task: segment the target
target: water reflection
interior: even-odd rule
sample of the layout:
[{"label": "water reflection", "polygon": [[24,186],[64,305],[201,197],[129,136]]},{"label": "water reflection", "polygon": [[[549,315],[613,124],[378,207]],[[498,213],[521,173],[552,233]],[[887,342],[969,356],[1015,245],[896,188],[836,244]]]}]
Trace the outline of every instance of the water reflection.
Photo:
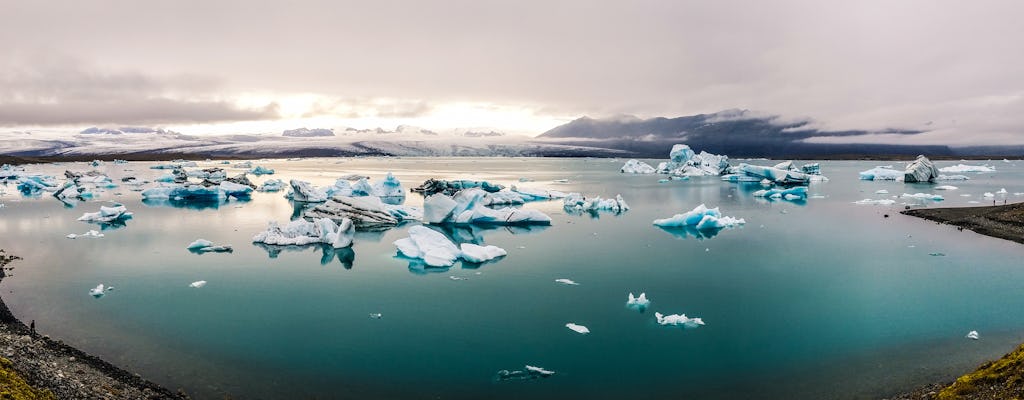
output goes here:
[{"label": "water reflection", "polygon": [[665,227],[655,226],[658,228],[680,239],[686,239],[690,237],[696,238],[698,240],[710,239],[718,235],[719,233],[728,228],[719,228],[700,230],[693,226],[673,227]]},{"label": "water reflection", "polygon": [[425,226],[433,230],[440,232],[446,236],[456,244],[465,243],[470,243],[480,245],[484,244],[484,236],[497,231],[502,230],[514,235],[538,233],[548,229],[551,225],[508,225],[504,226],[498,225],[465,225],[443,224],[430,224]]},{"label": "water reflection", "polygon": [[197,210],[216,209],[229,203],[243,204],[251,201],[251,198],[245,197],[237,198],[231,201],[227,200],[211,199],[194,199],[186,200],[164,199],[143,199],[142,203],[147,206],[152,207],[167,207],[187,209]]},{"label": "water reflection", "polygon": [[269,258],[274,259],[278,257],[283,251],[294,252],[303,252],[309,250],[321,252],[320,265],[328,265],[335,259],[342,264],[345,269],[352,269],[355,257],[355,253],[351,246],[349,247],[337,249],[328,244],[312,244],[303,246],[291,245],[271,245],[263,243],[254,242],[253,245],[261,248],[267,252]]}]

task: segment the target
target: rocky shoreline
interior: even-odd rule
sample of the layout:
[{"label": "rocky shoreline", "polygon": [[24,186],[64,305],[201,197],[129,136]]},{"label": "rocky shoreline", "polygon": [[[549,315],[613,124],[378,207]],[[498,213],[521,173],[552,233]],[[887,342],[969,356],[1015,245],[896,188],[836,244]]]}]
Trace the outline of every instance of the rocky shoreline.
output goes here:
[{"label": "rocky shoreline", "polygon": [[[15,317],[0,298],[0,350],[3,358],[9,360],[13,368],[30,386],[41,391],[48,391],[54,396],[41,396],[37,398],[78,399],[189,399],[187,395],[180,391],[176,393],[91,355],[44,335],[33,334],[29,327]],[[0,282],[7,276],[8,264],[18,258],[6,254],[0,249]]]},{"label": "rocky shoreline", "polygon": [[1015,203],[1014,204],[974,207],[938,208],[927,208],[907,210],[902,212],[904,214],[955,226],[973,231],[980,234],[1013,241],[1024,244],[1024,203]]}]

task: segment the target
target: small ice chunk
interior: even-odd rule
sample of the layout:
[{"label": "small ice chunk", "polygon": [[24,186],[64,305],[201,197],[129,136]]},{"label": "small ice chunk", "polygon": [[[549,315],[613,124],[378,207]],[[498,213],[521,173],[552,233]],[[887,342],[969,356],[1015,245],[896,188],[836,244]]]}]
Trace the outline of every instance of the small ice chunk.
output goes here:
[{"label": "small ice chunk", "polygon": [[529,365],[525,365],[525,369],[530,373],[542,376],[550,376],[556,373],[553,371],[547,370],[543,368]]},{"label": "small ice chunk", "polygon": [[656,311],[655,316],[658,324],[669,326],[678,326],[689,327],[691,328],[706,325],[700,317],[690,318],[683,314],[664,315]]},{"label": "small ice chunk", "polygon": [[497,380],[501,381],[514,380],[530,380],[550,377],[555,374],[555,372],[539,367],[528,365],[527,364],[523,370],[500,370],[497,374]]},{"label": "small ice chunk", "polygon": [[213,242],[205,239],[198,239],[188,245],[186,249],[192,250],[196,250],[204,248],[213,246]]},{"label": "small ice chunk", "polygon": [[466,280],[466,278],[452,275],[453,276],[449,276],[449,279],[453,281],[461,281]]},{"label": "small ice chunk", "polygon": [[958,187],[950,185],[942,185],[934,187],[934,190],[956,190],[959,188]]},{"label": "small ice chunk", "polygon": [[923,193],[919,193],[911,194],[905,193],[900,196],[902,198],[908,198],[920,200],[943,201],[944,197],[940,195],[929,194]]},{"label": "small ice chunk", "polygon": [[889,191],[885,189],[881,189],[874,192],[877,194],[888,194],[889,192]]},{"label": "small ice chunk", "polygon": [[940,252],[932,252],[934,253],[929,253],[930,256],[939,257],[945,256],[945,254]]},{"label": "small ice chunk", "polygon": [[570,279],[562,278],[558,279],[554,281],[557,283],[568,285],[579,285],[578,283]]},{"label": "small ice chunk", "polygon": [[634,293],[629,293],[628,296],[626,305],[631,308],[634,308],[642,310],[649,306],[650,302],[647,298],[645,293],[642,292],[638,297],[634,297]]},{"label": "small ice chunk", "polygon": [[589,334],[590,330],[585,326],[573,323],[567,323],[565,326],[569,329],[581,334]]},{"label": "small ice chunk", "polygon": [[189,287],[194,288],[200,288],[204,287],[207,283],[207,281],[203,280],[199,280],[201,281],[196,281],[191,283],[189,286]]},{"label": "small ice chunk", "polygon": [[1001,188],[1000,190],[996,192],[997,193],[995,194],[1004,195],[1008,194],[1008,192],[1005,188]]},{"label": "small ice chunk", "polygon": [[989,192],[985,192],[983,195],[983,197],[988,198],[993,198],[996,196],[993,193]]},{"label": "small ice chunk", "polygon": [[382,314],[380,313],[371,313],[370,312],[369,317],[375,319],[380,319],[382,318]]},{"label": "small ice chunk", "polygon": [[99,298],[105,295],[105,289],[104,284],[100,284],[97,286],[89,290],[89,294],[95,298]]},{"label": "small ice chunk", "polygon": [[970,339],[977,340],[979,339],[979,334],[977,331],[973,330],[969,332],[965,337]]},{"label": "small ice chunk", "polygon": [[507,255],[507,251],[499,247],[491,245],[485,246],[476,245],[471,243],[464,243],[460,245],[461,249],[461,257],[466,261],[474,263],[482,263],[500,257]]},{"label": "small ice chunk", "polygon": [[95,230],[90,230],[83,234],[70,234],[65,237],[70,239],[83,238],[101,238],[105,236],[105,235]]}]

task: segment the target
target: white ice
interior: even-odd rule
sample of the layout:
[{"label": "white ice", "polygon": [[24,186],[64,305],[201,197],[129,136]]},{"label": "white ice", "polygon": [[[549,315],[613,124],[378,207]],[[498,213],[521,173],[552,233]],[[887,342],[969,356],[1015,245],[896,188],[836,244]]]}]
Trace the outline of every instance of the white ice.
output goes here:
[{"label": "white ice", "polygon": [[934,190],[956,190],[959,188],[958,187],[950,185],[942,185],[934,187]]},{"label": "white ice", "polygon": [[690,318],[683,314],[664,315],[656,311],[655,316],[658,324],[662,325],[673,326],[696,327],[706,325],[701,318]]},{"label": "white ice", "polygon": [[649,306],[650,302],[647,298],[645,293],[641,293],[638,297],[634,297],[634,293],[628,293],[627,303],[626,303],[628,307],[641,309],[645,308]]},{"label": "white ice", "polygon": [[425,222],[434,224],[445,223],[450,223],[462,225],[475,224],[510,225],[521,224],[550,224],[551,218],[540,211],[508,207],[497,209],[486,207],[483,200],[488,193],[478,188],[462,189],[451,198],[439,193],[428,197],[424,202],[423,216]]},{"label": "white ice", "polygon": [[581,334],[589,334],[590,330],[585,326],[573,323],[567,323],[565,326],[569,329]]},{"label": "white ice", "polygon": [[567,285],[579,285],[578,283],[570,279],[562,278],[558,279],[556,279],[555,282]]},{"label": "white ice", "polygon": [[654,225],[665,227],[679,227],[690,226],[695,227],[699,230],[725,228],[745,224],[744,218],[735,218],[727,216],[723,216],[717,207],[709,210],[703,203],[692,210],[682,214],[677,214],[672,217],[653,221]]},{"label": "white ice", "polygon": [[620,173],[641,174],[652,174],[656,172],[655,168],[648,164],[644,162],[634,159],[629,159],[620,169]]},{"label": "white ice", "polygon": [[889,192],[889,191],[885,189],[881,189],[874,192],[877,194],[888,194]]},{"label": "white ice", "polygon": [[620,194],[613,199],[602,199],[599,195],[589,199],[583,196],[579,193],[574,192],[568,194],[563,201],[564,208],[575,211],[597,211],[601,210],[619,213],[629,210],[629,207]]},{"label": "white ice", "polygon": [[855,201],[854,204],[863,205],[892,205],[896,203],[896,201],[891,199],[862,199],[864,200]]},{"label": "white ice", "polygon": [[944,197],[940,195],[922,193],[918,193],[912,194],[905,193],[900,196],[902,198],[907,198],[920,200],[943,201]]},{"label": "white ice", "polygon": [[977,340],[979,339],[979,333],[976,331],[973,330],[969,332],[965,337],[970,339]]},{"label": "white ice", "polygon": [[109,223],[127,220],[132,218],[133,213],[127,211],[126,206],[115,203],[112,207],[101,206],[99,212],[89,213],[85,213],[77,219],[80,221],[96,223]]},{"label": "white ice", "polygon": [[904,177],[904,171],[900,171],[892,169],[891,166],[880,166],[859,173],[860,179],[863,180],[886,180],[901,181]]},{"label": "white ice", "polygon": [[207,283],[207,281],[203,280],[199,280],[201,281],[196,281],[191,283],[189,286],[189,287],[194,288],[200,288],[204,287]]},{"label": "white ice", "polygon": [[253,237],[253,242],[275,245],[296,245],[300,246],[317,243],[328,244],[335,248],[342,248],[350,246],[353,240],[355,230],[352,221],[344,217],[339,225],[328,218],[316,218],[312,222],[301,219],[290,222],[283,226],[278,225],[276,221],[270,222],[267,230],[259,233]]},{"label": "white ice", "polygon": [[101,297],[105,295],[105,288],[103,284],[99,284],[99,285],[92,289],[90,289],[89,294],[94,297],[97,298]]},{"label": "white ice", "polygon": [[257,191],[264,192],[276,192],[284,189],[285,184],[282,180],[276,179],[271,179],[266,181],[261,185],[257,188]]},{"label": "white ice", "polygon": [[481,263],[500,257],[507,255],[507,251],[499,247],[491,245],[483,246],[477,245],[470,243],[464,243],[460,245],[461,249],[461,257],[468,262],[477,263]]},{"label": "white ice", "polygon": [[394,243],[402,255],[409,258],[422,259],[427,266],[440,267],[452,266],[461,254],[459,248],[443,234],[420,225],[408,228],[409,237],[397,240]]},{"label": "white ice", "polygon": [[987,172],[997,172],[993,166],[985,165],[976,166],[961,164],[956,165],[942,168],[939,169],[940,172],[949,173],[963,173],[976,172],[980,173]]},{"label": "white ice", "polygon": [[95,230],[90,230],[83,234],[70,234],[65,237],[70,239],[83,238],[101,238],[105,236],[105,235]]}]

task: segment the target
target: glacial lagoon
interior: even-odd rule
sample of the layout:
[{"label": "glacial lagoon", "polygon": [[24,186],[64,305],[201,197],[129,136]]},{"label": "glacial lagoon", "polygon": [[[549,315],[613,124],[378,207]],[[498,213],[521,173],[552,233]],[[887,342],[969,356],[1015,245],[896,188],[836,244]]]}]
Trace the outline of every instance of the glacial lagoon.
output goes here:
[{"label": "glacial lagoon", "polygon": [[[275,175],[249,176],[255,182],[295,178],[326,186],[342,175],[361,174],[378,181],[391,171],[408,190],[429,178],[470,179],[610,197],[620,193],[632,208],[625,213],[574,214],[563,209],[560,199],[523,205],[553,217],[551,226],[471,228],[445,231],[456,240],[501,246],[509,255],[485,264],[458,263],[447,269],[424,268],[398,256],[393,241],[406,237],[411,222],[383,232],[359,232],[351,249],[336,250],[318,245],[280,250],[251,244],[252,238],[272,221],[286,222],[303,211],[278,193],[254,193],[250,200],[179,207],[145,201],[127,185],[106,189],[96,199],[68,206],[48,195],[26,199],[10,183],[0,198],[0,247],[24,258],[0,285],[6,303],[20,320],[35,320],[38,330],[172,389],[182,388],[197,398],[543,398],[642,398],[763,399],[877,398],[953,377],[1005,353],[1024,340],[1023,246],[899,214],[904,202],[927,207],[991,204],[982,194],[1006,188],[1008,202],[1024,201],[1024,162],[987,161],[997,173],[966,173],[971,179],[930,185],[858,180],[858,172],[893,162],[821,161],[821,170],[830,181],[810,184],[805,202],[754,198],[759,183],[727,183],[714,176],[659,183],[664,176],[619,174],[625,160],[506,158],[323,158],[298,160],[254,160],[252,164],[274,169]],[[706,236],[654,227],[652,221],[688,211],[701,204],[720,208],[724,215],[745,219],[745,225]],[[113,200],[135,214],[122,228],[103,230],[104,238],[66,238],[98,227],[75,219]],[[106,163],[95,168],[115,179],[130,175],[151,180],[164,173],[145,163]],[[854,201],[920,192],[944,195],[942,203],[900,199],[892,206],[858,205]],[[657,325],[654,312],[701,317],[706,325],[693,329]],[[526,364],[556,372],[544,379],[499,379],[500,370],[522,370]],[[193,254],[185,248],[199,237],[234,247],[232,253]],[[86,163],[29,166],[28,170],[53,175],[95,169]],[[626,307],[627,294],[644,292],[652,303],[644,310]],[[100,283],[116,287],[101,298],[90,297],[89,290]],[[244,171],[218,162],[199,162],[200,167],[225,167],[229,176]],[[409,192],[404,204],[422,206],[423,197]],[[588,327],[587,335],[566,328],[568,322]],[[971,329],[980,332],[980,341],[964,338]],[[958,190],[932,190],[941,184],[957,185]],[[960,163],[938,160],[939,168]],[[555,283],[564,277],[579,285]]]}]

